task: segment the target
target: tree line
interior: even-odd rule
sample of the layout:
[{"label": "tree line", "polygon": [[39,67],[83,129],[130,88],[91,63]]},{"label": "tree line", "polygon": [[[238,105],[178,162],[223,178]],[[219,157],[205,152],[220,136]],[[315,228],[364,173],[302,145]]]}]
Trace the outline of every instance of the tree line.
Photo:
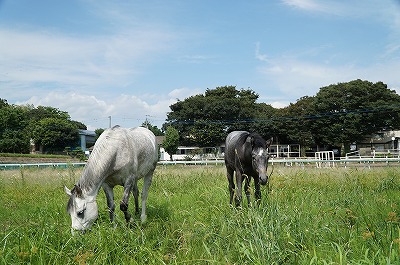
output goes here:
[{"label": "tree line", "polygon": [[377,132],[387,130],[400,129],[400,97],[394,90],[388,89],[387,85],[382,82],[371,82],[358,79],[348,82],[334,84],[321,88],[315,96],[306,96],[299,99],[285,108],[275,108],[265,103],[256,103],[259,95],[250,89],[238,89],[234,86],[225,86],[214,89],[207,89],[204,94],[196,95],[177,102],[171,105],[164,128],[171,126],[179,132],[179,140],[181,145],[214,146],[220,145],[231,130],[244,130],[257,132],[266,138],[274,137],[275,142],[288,144],[293,143],[299,144],[303,147],[319,146],[326,149],[343,146],[346,153],[350,148],[350,144],[360,142],[368,136]]},{"label": "tree line", "polygon": [[50,107],[27,105],[22,106],[18,105],[8,104],[6,99],[0,99],[0,152],[5,153],[30,153],[31,141],[43,152],[53,152],[62,150],[66,147],[73,147],[78,144],[79,136],[78,129],[87,129],[83,123],[71,120],[69,114],[56,108]]},{"label": "tree line", "polygon": [[[394,90],[388,89],[386,84],[382,82],[371,82],[359,79],[348,82],[334,84],[320,88],[316,95],[303,97],[283,108],[275,108],[265,103],[258,103],[259,95],[251,89],[238,89],[234,86],[224,86],[213,89],[206,89],[205,93],[192,96],[171,105],[166,121],[161,130],[146,120],[141,126],[151,129],[156,135],[166,134],[166,139],[163,144],[171,151],[175,150],[178,144],[188,146],[211,147],[219,146],[231,130],[244,130],[256,132],[266,138],[273,137],[275,142],[289,144],[294,143],[306,147],[319,146],[327,149],[344,146],[345,150],[349,150],[350,144],[361,141],[371,134],[386,130],[400,129],[400,97]],[[78,129],[87,129],[83,123],[72,120],[67,112],[50,107],[26,105],[22,106],[10,104],[4,99],[0,99],[0,152],[29,153],[31,140],[45,152],[61,151],[67,146],[72,147],[77,146],[79,138]],[[99,129],[95,131],[99,134],[104,130]]]}]

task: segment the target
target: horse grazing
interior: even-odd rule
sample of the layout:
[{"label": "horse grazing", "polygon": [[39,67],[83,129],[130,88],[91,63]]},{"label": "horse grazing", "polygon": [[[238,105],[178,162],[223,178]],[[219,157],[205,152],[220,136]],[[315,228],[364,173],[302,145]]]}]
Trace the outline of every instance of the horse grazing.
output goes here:
[{"label": "horse grazing", "polygon": [[[256,133],[250,133],[246,131],[233,131],[227,135],[225,146],[225,155],[224,155],[227,172],[227,176],[229,184],[230,200],[231,205],[235,194],[235,202],[236,206],[240,206],[242,199],[242,184],[245,179],[245,192],[249,206],[250,204],[250,190],[249,190],[251,178],[254,177],[255,187],[255,196],[257,201],[261,199],[260,183],[264,186],[268,180],[267,169],[269,156],[268,152],[268,148],[272,142],[272,138],[266,141]],[[235,193],[235,186],[233,178],[233,174],[234,170],[236,174],[236,181],[237,189]]]},{"label": "horse grazing", "polygon": [[96,201],[95,200],[101,186],[105,193],[111,222],[114,222],[114,213],[115,207],[113,190],[114,186],[119,185],[124,186],[124,192],[120,207],[124,214],[127,223],[131,217],[127,210],[130,192],[134,194],[136,214],[139,212],[137,179],[143,178],[144,180],[141,197],[142,208],[141,217],[143,223],[146,219],[146,202],[153,175],[158,159],[158,151],[154,134],[148,129],[141,127],[129,129],[116,126],[104,131],[96,142],[92,153],[89,158],[80,178],[71,191],[65,186],[65,192],[70,196],[67,207],[67,211],[71,215],[72,225],[71,231],[78,230],[82,231],[89,229],[98,216],[98,210]]}]

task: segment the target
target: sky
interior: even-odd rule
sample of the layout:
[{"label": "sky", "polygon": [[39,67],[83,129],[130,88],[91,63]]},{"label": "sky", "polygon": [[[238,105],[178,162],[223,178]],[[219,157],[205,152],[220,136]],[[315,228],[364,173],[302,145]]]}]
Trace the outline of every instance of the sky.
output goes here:
[{"label": "sky", "polygon": [[108,127],[110,123],[128,127],[138,127],[146,120],[159,127],[164,123],[172,103],[220,86],[234,85],[238,89],[251,89],[259,95],[258,102],[264,102],[278,108],[295,102],[303,96],[313,96],[324,86],[359,79],[375,82],[381,81],[400,93],[400,0],[217,0],[149,0],[145,1],[129,0],[0,0],[0,98],[5,99],[11,104],[55,107],[70,114],[71,119],[82,122],[91,130]]}]

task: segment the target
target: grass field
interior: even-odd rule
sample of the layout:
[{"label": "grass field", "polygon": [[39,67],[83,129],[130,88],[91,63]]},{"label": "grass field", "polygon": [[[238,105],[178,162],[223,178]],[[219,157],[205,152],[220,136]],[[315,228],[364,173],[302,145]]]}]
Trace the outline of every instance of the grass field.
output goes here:
[{"label": "grass field", "polygon": [[[400,264],[400,168],[393,167],[365,169],[305,169],[276,167],[268,187],[262,187],[262,201],[258,208],[245,205],[240,210],[230,206],[224,166],[159,166],[156,171],[150,191],[148,202],[148,221],[142,225],[136,215],[134,225],[126,227],[122,212],[116,211],[116,229],[109,222],[104,193],[98,193],[99,217],[91,231],[83,235],[70,236],[70,218],[66,211],[67,196],[63,190],[63,185],[72,186],[80,176],[80,169],[27,169],[11,171],[0,171],[0,264],[307,264]],[[122,190],[119,186],[116,190],[116,201],[120,201]],[[134,208],[131,199],[130,210]]]}]

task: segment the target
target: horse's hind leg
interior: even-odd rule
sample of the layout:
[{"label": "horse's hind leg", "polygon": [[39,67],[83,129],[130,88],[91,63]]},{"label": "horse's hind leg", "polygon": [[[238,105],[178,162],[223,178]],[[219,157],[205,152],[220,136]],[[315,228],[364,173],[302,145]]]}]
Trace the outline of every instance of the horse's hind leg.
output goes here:
[{"label": "horse's hind leg", "polygon": [[241,205],[242,197],[242,187],[243,177],[239,170],[240,169],[236,169],[235,171],[236,179],[236,184],[237,186],[235,198],[235,203],[236,207],[239,207]]},{"label": "horse's hind leg", "polygon": [[152,182],[153,172],[152,172],[145,176],[144,175],[144,180],[141,197],[142,203],[141,222],[143,223],[145,222],[147,217],[146,212],[146,205],[148,194],[149,188]]},{"label": "horse's hind leg", "polygon": [[232,204],[235,191],[235,186],[233,178],[233,172],[235,171],[231,170],[233,169],[227,168],[227,178],[229,183],[228,187],[230,195],[230,204]]},{"label": "horse's hind leg", "polygon": [[138,214],[139,212],[139,205],[138,200],[139,192],[137,184],[137,180],[135,180],[133,184],[132,191],[134,197],[135,207],[135,214]]},{"label": "horse's hind leg", "polygon": [[128,211],[128,207],[129,197],[132,187],[133,183],[132,182],[133,177],[124,184],[124,191],[123,198],[120,204],[120,208],[121,210],[124,214],[126,222],[129,223],[131,216]]},{"label": "horse's hind leg", "polygon": [[114,220],[114,212],[115,208],[114,197],[113,188],[108,185],[109,184],[104,183],[103,186],[102,186],[106,196],[108,208],[109,210],[110,221],[113,222]]}]

